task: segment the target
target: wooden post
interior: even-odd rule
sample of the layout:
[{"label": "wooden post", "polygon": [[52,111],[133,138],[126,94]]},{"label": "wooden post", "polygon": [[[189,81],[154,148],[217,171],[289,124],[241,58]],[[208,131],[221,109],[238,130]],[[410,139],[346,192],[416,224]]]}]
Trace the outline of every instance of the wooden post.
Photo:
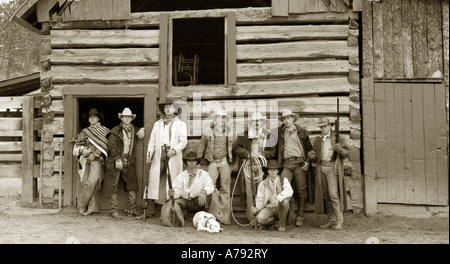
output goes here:
[{"label": "wooden post", "polygon": [[35,195],[33,184],[33,173],[34,165],[33,163],[34,159],[33,155],[34,143],[34,101],[32,96],[23,97],[23,102],[22,106],[23,110],[22,115],[22,128],[23,132],[22,143],[22,188],[21,201],[22,205],[29,204],[33,202]]},{"label": "wooden post", "polygon": [[61,209],[62,205],[62,176],[63,164],[62,166],[63,156],[62,152],[63,148],[63,143],[59,143],[59,164],[59,171],[58,188],[58,208]]},{"label": "wooden post", "polygon": [[73,136],[73,127],[74,123],[73,118],[74,105],[73,102],[74,100],[72,95],[69,94],[65,96],[64,112],[66,113],[64,117],[65,121],[64,130],[64,134],[65,138],[64,143],[64,147],[66,155],[64,155],[64,179],[63,183],[64,187],[64,205],[70,206],[72,203],[72,177],[73,179],[72,170],[72,155],[69,155],[70,151],[72,148],[71,144],[69,141]]},{"label": "wooden post", "polygon": [[236,18],[234,13],[228,12],[226,19],[226,25],[227,33],[226,31],[227,40],[226,38],[227,52],[227,67],[226,82],[227,86],[230,85],[235,85],[237,81],[237,70],[236,59],[237,55],[236,44]]},{"label": "wooden post", "polygon": [[376,169],[375,139],[375,120],[374,97],[374,89],[373,78],[362,79],[362,88],[363,126],[363,153],[364,175],[364,195],[365,211],[366,215],[375,215],[377,212],[377,192]]},{"label": "wooden post", "polygon": [[168,61],[168,44],[169,46],[168,40],[169,22],[169,18],[167,14],[160,14],[160,31],[159,48],[160,52],[159,67],[159,72],[160,94],[159,99],[162,103],[166,98],[166,91],[168,84],[168,79],[170,79],[168,75],[168,66],[169,68]]}]

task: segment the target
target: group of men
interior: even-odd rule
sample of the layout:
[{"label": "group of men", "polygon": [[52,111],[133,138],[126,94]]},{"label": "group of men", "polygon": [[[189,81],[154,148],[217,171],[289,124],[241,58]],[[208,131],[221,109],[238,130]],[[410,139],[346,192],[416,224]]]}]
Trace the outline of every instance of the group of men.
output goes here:
[{"label": "group of men", "polygon": [[[239,172],[236,180],[242,183],[242,193],[246,198],[246,218],[260,228],[275,227],[284,232],[289,221],[288,215],[294,215],[295,226],[300,227],[304,224],[306,204],[308,196],[307,176],[312,166],[315,168],[315,206],[317,214],[326,211],[328,220],[321,228],[342,229],[343,219],[339,194],[339,183],[335,165],[342,166],[339,160],[348,157],[348,147],[344,137],[339,136],[337,141],[330,121],[326,118],[320,118],[318,125],[322,130],[322,135],[310,140],[310,132],[298,125],[299,115],[288,109],[284,110],[280,118],[282,124],[275,133],[271,130],[266,129],[266,118],[259,112],[253,113],[248,121],[248,128],[233,141],[233,132],[227,124],[231,118],[224,110],[219,109],[213,114],[211,124],[202,131],[201,139],[195,151],[189,151],[183,159],[183,151],[187,145],[187,125],[178,117],[181,113],[181,106],[170,99],[158,105],[162,116],[153,126],[145,159],[150,168],[146,188],[143,199],[150,199],[161,208],[161,216],[163,225],[170,211],[174,216],[169,224],[185,226],[186,211],[193,212],[204,210],[211,213],[223,224],[231,224],[231,177],[233,164],[237,163]],[[136,117],[127,107],[118,116],[122,123],[110,130],[100,124],[104,116],[93,109],[84,117],[91,125],[80,132],[73,152],[79,159],[82,190],[78,203],[79,214],[87,215],[98,211],[98,191],[102,185],[109,197],[112,217],[120,220],[117,202],[117,186],[120,176],[124,179],[128,200],[127,214],[140,219],[154,215],[156,210],[144,210],[148,215],[137,209],[136,196],[138,187],[135,164],[136,160],[135,151],[136,142],[144,137],[144,128],[139,129],[130,122]],[[216,188],[217,180],[220,180],[220,188]],[[298,203],[293,203],[295,193]],[[204,165],[205,170],[200,168],[200,164]]]}]

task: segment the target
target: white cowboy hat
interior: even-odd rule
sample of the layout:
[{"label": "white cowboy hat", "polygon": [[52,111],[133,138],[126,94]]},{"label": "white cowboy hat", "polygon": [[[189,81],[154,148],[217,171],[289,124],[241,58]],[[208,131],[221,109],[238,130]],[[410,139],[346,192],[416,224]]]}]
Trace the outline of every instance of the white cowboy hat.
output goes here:
[{"label": "white cowboy hat", "polygon": [[289,116],[293,116],[294,118],[294,122],[295,122],[299,119],[299,115],[297,113],[293,113],[291,110],[286,108],[287,109],[284,109],[280,118],[281,121],[283,121],[283,118]]},{"label": "white cowboy hat", "polygon": [[230,118],[230,115],[227,114],[226,111],[222,110],[224,109],[220,109],[213,115],[213,119],[216,119],[216,117],[221,116],[225,116],[226,118],[226,122],[228,122]]},{"label": "white cowboy hat", "polygon": [[132,111],[128,108],[123,108],[125,109],[121,112],[123,113],[118,113],[119,120],[120,118],[121,120],[122,116],[131,116],[133,121],[136,117],[136,114],[132,114]]},{"label": "white cowboy hat", "polygon": [[267,118],[260,113],[261,112],[256,112],[252,114],[250,121],[253,122],[258,120],[262,120],[265,121],[266,119]]}]

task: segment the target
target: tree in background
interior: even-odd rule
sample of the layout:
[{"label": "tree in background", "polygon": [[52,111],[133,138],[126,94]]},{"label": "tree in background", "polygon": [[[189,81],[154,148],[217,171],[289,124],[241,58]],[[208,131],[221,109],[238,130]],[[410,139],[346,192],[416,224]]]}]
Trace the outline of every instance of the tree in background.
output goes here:
[{"label": "tree in background", "polygon": [[28,30],[9,20],[17,9],[18,9],[25,0],[14,0],[12,1],[0,1],[0,80],[8,79],[25,75],[40,71],[40,35],[34,32]]}]

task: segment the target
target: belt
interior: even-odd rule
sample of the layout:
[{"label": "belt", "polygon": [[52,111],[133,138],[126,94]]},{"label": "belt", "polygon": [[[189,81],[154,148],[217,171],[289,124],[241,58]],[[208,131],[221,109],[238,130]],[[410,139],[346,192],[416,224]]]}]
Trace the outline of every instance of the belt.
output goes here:
[{"label": "belt", "polygon": [[284,161],[303,161],[303,158],[297,157],[292,157],[284,159]]},{"label": "belt", "polygon": [[129,157],[129,153],[122,153],[122,157],[124,158],[128,158]]},{"label": "belt", "polygon": [[213,159],[216,160],[221,160],[227,156],[226,154],[222,155],[213,155]]},{"label": "belt", "polygon": [[321,160],[323,161],[319,162],[323,165],[334,165],[334,161]]}]

